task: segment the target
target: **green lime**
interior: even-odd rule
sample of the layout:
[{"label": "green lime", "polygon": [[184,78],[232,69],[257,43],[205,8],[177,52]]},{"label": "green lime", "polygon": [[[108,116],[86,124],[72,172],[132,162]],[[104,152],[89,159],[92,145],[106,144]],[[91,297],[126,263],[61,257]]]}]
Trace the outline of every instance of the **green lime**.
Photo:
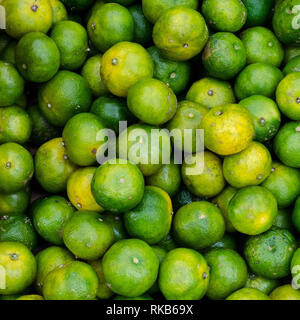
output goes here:
[{"label": "green lime", "polygon": [[136,297],[141,295],[151,288],[157,278],[159,266],[159,260],[155,252],[148,244],[141,240],[137,239],[125,239],[117,242],[106,252],[102,260],[104,277],[111,290],[117,294],[129,297]]},{"label": "green lime", "polygon": [[24,81],[23,79],[13,65],[7,62],[0,61],[0,107],[8,106],[14,104],[20,98],[23,93],[24,89]]},{"label": "green lime", "polygon": [[249,273],[247,281],[245,287],[248,288],[253,288],[259,290],[264,293],[264,294],[269,295],[271,291],[275,289],[280,283],[278,280],[274,279],[269,279],[259,276],[256,275],[252,273]]},{"label": "green lime", "polygon": [[27,81],[38,82],[45,82],[51,79],[57,72],[60,66],[60,60],[61,62],[60,53],[55,42],[50,38],[44,34],[40,32],[30,32],[23,36],[19,41],[17,45],[15,50],[16,62],[18,69],[21,74]]},{"label": "green lime", "polygon": [[195,200],[199,200],[199,198],[193,195],[187,188],[184,184],[182,185],[181,185],[179,190],[178,191],[172,198],[172,202],[174,210],[176,211],[182,206],[192,202]]},{"label": "green lime", "polygon": [[132,16],[134,23],[134,34],[133,38],[134,42],[136,42],[144,46],[147,46],[152,40],[152,27],[151,23],[147,20],[144,14],[142,9],[142,5],[138,4],[136,4],[129,7],[128,8],[128,9]]},{"label": "green lime", "polygon": [[[189,101],[187,100],[183,100],[178,103],[178,108],[173,118],[167,123],[167,128],[172,135],[173,144],[175,149],[179,150],[183,150],[186,152],[197,152],[201,146],[198,135],[196,130],[200,128],[200,124],[203,117],[208,111],[205,107],[195,102]],[[186,134],[188,129],[191,134]]]},{"label": "green lime", "polygon": [[178,247],[178,246],[175,242],[170,232],[164,239],[160,241],[160,242],[156,245],[168,251],[172,250]]},{"label": "green lime", "polygon": [[18,213],[19,214],[9,215],[10,216],[5,215],[0,218],[0,241],[11,241],[20,242],[27,246],[31,250],[35,249],[37,242],[37,237],[30,218],[24,214]]},{"label": "green lime", "polygon": [[279,110],[275,102],[271,99],[267,97],[260,95],[254,95],[241,100],[239,103],[247,109],[251,113],[253,120],[254,124],[255,134],[254,139],[260,142],[268,141],[273,138],[279,129],[281,121],[281,115]]},{"label": "green lime", "polygon": [[45,277],[43,287],[43,295],[46,300],[94,300],[96,296],[98,288],[98,278],[96,273],[91,266],[86,263],[78,261],[71,261],[60,266],[52,271]]},{"label": "green lime", "polygon": [[165,191],[170,195],[168,196],[173,196],[179,189],[181,182],[181,175],[180,166],[172,162],[169,164],[164,164],[157,172],[150,176],[146,177],[146,181],[147,185],[155,186],[160,188]]},{"label": "green lime", "polygon": [[64,5],[61,1],[57,0],[50,0],[50,4],[52,8],[53,15],[53,19],[52,20],[54,25],[59,22],[63,20],[67,20],[68,18],[68,14],[66,9]]},{"label": "green lime", "polygon": [[299,20],[299,14],[300,10],[299,5],[299,0],[287,0],[285,1],[280,1],[275,7],[275,11],[273,17],[273,29],[275,33],[279,40],[285,44],[289,44],[298,45],[299,43],[299,38],[300,34],[299,27],[300,27]]},{"label": "green lime", "polygon": [[12,106],[0,108],[1,127],[0,134],[0,143],[13,142],[20,143],[18,144],[23,144],[28,141],[30,137],[32,129],[32,123],[30,118],[27,112],[20,107],[14,105]]},{"label": "green lime", "polygon": [[61,136],[61,129],[50,124],[40,110],[38,106],[39,105],[33,105],[26,109],[31,120],[32,132],[30,139],[33,144],[37,146],[39,146],[48,141],[53,139],[54,138]]},{"label": "green lime", "polygon": [[104,52],[111,48],[114,45],[122,41],[132,41],[134,38],[134,32],[135,24],[132,16],[128,9],[119,4],[115,3],[107,3],[94,10],[88,22],[87,27],[88,33],[90,38],[92,42],[100,51],[100,52]]},{"label": "green lime", "polygon": [[290,265],[296,246],[296,241],[291,233],[284,229],[273,228],[262,234],[250,237],[247,241],[244,248],[244,254],[249,267],[257,275],[271,279],[279,279],[289,275],[290,271]]},{"label": "green lime", "polygon": [[5,193],[0,193],[0,216],[11,215],[11,214],[20,213],[25,213],[29,203],[31,194],[30,190],[25,189],[21,189],[21,190],[14,193],[7,194]]},{"label": "green lime", "polygon": [[299,141],[300,133],[300,121],[291,121],[293,122],[288,122],[282,126],[275,138],[273,146],[274,146],[274,151],[276,155],[282,163],[288,166],[296,168],[300,168],[300,139]]},{"label": "green lime", "polygon": [[300,198],[298,195],[298,198],[296,200],[292,214],[292,221],[294,226],[299,233],[300,229]]},{"label": "green lime", "polygon": [[114,234],[110,225],[104,221],[100,214],[90,211],[76,211],[65,224],[63,228],[63,241],[66,246],[75,256],[85,260],[94,260],[100,258],[104,254],[114,241]]},{"label": "green lime", "polygon": [[246,26],[259,26],[264,25],[267,23],[274,4],[274,0],[242,0],[247,10],[247,15]]},{"label": "green lime", "polygon": [[208,29],[205,21],[202,15],[196,10],[186,7],[176,7],[166,11],[156,22],[153,29],[153,39],[154,43],[164,57],[177,61],[186,61],[199,54],[203,48],[208,39]]},{"label": "green lime", "polygon": [[184,248],[178,248],[170,251],[168,253],[160,265],[159,278],[159,287],[162,293],[167,300],[200,300],[205,294],[208,287],[210,274],[209,272],[209,268],[203,256],[198,252],[192,249]]},{"label": "green lime", "polygon": [[110,96],[101,96],[94,101],[90,110],[90,112],[96,114],[106,128],[113,130],[117,133],[119,132],[120,121],[126,121],[130,125],[134,123],[136,119],[133,115],[128,109],[127,105],[126,100],[121,98]]},{"label": "green lime", "polygon": [[96,273],[98,278],[98,286],[97,297],[102,300],[105,300],[111,298],[114,294],[112,290],[107,285],[106,281],[104,277],[102,262],[101,260],[96,260],[88,262]]},{"label": "green lime", "polygon": [[223,237],[205,250],[208,251],[216,249],[228,249],[235,250],[236,252],[237,246],[236,239],[232,233],[225,233]]},{"label": "green lime", "polygon": [[300,55],[300,47],[299,47],[295,45],[285,46],[285,51],[284,64],[286,64],[293,58]]},{"label": "green lime", "polygon": [[257,185],[261,183],[270,175],[272,166],[272,160],[271,155],[267,148],[262,144],[258,142],[251,142],[248,147],[239,153],[231,155],[225,157],[223,163],[223,173],[226,180],[230,185],[236,188],[241,188],[252,185]]},{"label": "green lime", "polygon": [[50,81],[42,85],[38,95],[39,107],[46,118],[52,125],[63,127],[70,118],[76,114],[83,112],[87,112],[90,106],[92,98],[91,93],[86,80],[78,74],[68,71],[59,71]]},{"label": "green lime", "polygon": [[238,190],[230,186],[227,186],[216,198],[212,199],[212,203],[216,204],[217,206],[220,210],[222,214],[225,221],[226,227],[226,231],[229,232],[234,232],[235,230],[229,218],[228,213],[228,207],[231,200]]},{"label": "green lime", "polygon": [[91,184],[94,174],[96,170],[96,167],[86,167],[84,168],[80,168],[73,172],[68,179],[67,186],[67,191],[68,197],[72,204],[78,210],[83,210],[99,212],[104,210],[97,204],[94,198],[91,191]]},{"label": "green lime", "polygon": [[243,69],[246,64],[246,51],[243,42],[236,36],[232,33],[226,32],[219,32],[210,36],[202,55],[202,61],[207,72],[209,76],[224,80],[228,80],[234,77]]},{"label": "green lime", "polygon": [[91,113],[81,113],[74,116],[68,121],[63,130],[63,138],[66,148],[67,155],[73,163],[82,166],[87,166],[92,165],[96,163],[97,155],[98,151],[104,143],[101,139],[101,133],[106,132],[105,127],[97,116]]},{"label": "green lime", "polygon": [[279,162],[275,161],[272,165],[271,173],[268,178],[264,181],[262,185],[270,191],[276,198],[279,208],[285,208],[291,205],[300,193],[300,173],[297,169],[289,167],[284,165]]},{"label": "green lime", "polygon": [[171,119],[176,112],[177,108],[177,100],[176,96],[172,90],[166,84],[159,80],[155,79],[143,79],[138,81],[133,85],[129,88],[127,99],[127,104],[130,111],[140,120],[145,123],[152,125],[160,125],[165,123]]},{"label": "green lime", "polygon": [[64,226],[66,223],[72,216],[75,210],[72,206],[64,197],[60,196],[51,196],[43,199],[38,199],[36,204],[32,206],[31,213],[33,220],[34,227],[38,234],[48,242],[52,244],[58,245],[62,245],[63,241],[62,236]]},{"label": "green lime", "polygon": [[180,208],[175,215],[174,219],[173,228],[175,239],[184,246],[195,249],[202,249],[212,245],[223,237],[225,230],[225,223],[222,215],[219,209],[211,203],[204,201],[199,201],[188,204]]},{"label": "green lime", "polygon": [[240,100],[253,95],[261,95],[272,98],[274,96],[276,88],[280,81],[282,80],[283,76],[282,72],[276,67],[266,63],[253,63],[244,68],[237,77],[235,81],[234,88],[235,93],[237,98]]},{"label": "green lime", "polygon": [[136,43],[128,42],[124,41],[116,44],[108,50],[105,53],[102,58],[102,63],[100,69],[101,77],[105,85],[106,85],[110,92],[117,96],[126,97],[128,93],[129,88],[140,79],[145,78],[150,78],[153,76],[154,68],[154,64],[150,55],[142,46]]},{"label": "green lime", "polygon": [[34,171],[34,166],[32,157],[28,150],[18,144],[14,143],[5,143],[0,146],[0,192],[7,193],[14,193],[23,189],[27,186],[31,179],[33,175]]},{"label": "green lime", "polygon": [[186,98],[188,100],[196,102],[200,104],[209,109],[217,106],[221,106],[227,104],[235,103],[235,97],[231,86],[229,82],[219,80],[211,78],[203,78],[200,80],[195,82],[190,88],[187,93]]},{"label": "green lime", "polygon": [[246,22],[247,16],[247,10],[242,1],[238,0],[225,0],[221,1],[215,0],[203,0],[201,10],[206,20],[212,28],[219,31],[236,32],[241,29]]},{"label": "green lime", "polygon": [[299,290],[294,289],[291,284],[287,284],[278,287],[271,292],[270,297],[273,300],[300,300],[300,294]]},{"label": "green lime", "polygon": [[26,0],[3,0],[1,4],[5,8],[6,14],[6,30],[7,34],[14,38],[18,39],[27,33],[33,31],[37,31],[45,33],[51,28],[52,24],[52,20],[53,14],[51,5],[49,0],[35,0],[34,2]]},{"label": "green lime", "polygon": [[14,65],[16,64],[15,50],[18,42],[13,40],[11,41],[10,41],[8,45],[5,47],[0,56],[2,60],[11,64]]},{"label": "green lime", "polygon": [[164,130],[157,127],[141,124],[135,124],[120,133],[117,144],[118,148],[118,153],[120,158],[127,158],[133,163],[137,164],[144,176],[149,176],[156,173],[161,168],[164,163],[168,163],[170,161],[171,149],[171,143],[169,134]]},{"label": "green lime", "polygon": [[144,180],[142,175],[137,166],[123,159],[123,162],[119,159],[112,159],[98,167],[94,175],[91,186],[92,193],[97,203],[105,209],[114,212],[125,212],[130,210],[137,206],[143,198],[144,190]]},{"label": "green lime", "polygon": [[299,289],[299,279],[300,271],[299,267],[300,263],[300,249],[298,248],[294,253],[293,257],[291,261],[290,270],[293,278],[292,283],[294,289]]},{"label": "green lime", "polygon": [[257,27],[250,28],[242,32],[240,36],[243,44],[244,44],[247,56],[247,64],[258,63],[267,63],[272,65],[276,67],[280,66],[283,60],[284,56],[284,50],[281,44],[273,33],[273,32],[268,29],[264,27],[259,26]]},{"label": "green lime", "polygon": [[28,287],[32,284],[35,278],[36,274],[36,263],[34,255],[31,252],[25,245],[19,242],[6,242],[2,241],[4,242],[0,242],[0,265],[2,277],[0,292],[0,295],[8,295],[21,293]]},{"label": "green lime", "polygon": [[37,273],[35,281],[35,284],[38,292],[41,293],[46,276],[52,271],[58,267],[60,267],[69,262],[74,260],[74,256],[68,251],[64,248],[56,246],[51,246],[41,251],[36,255],[37,269]]},{"label": "green lime", "polygon": [[102,81],[100,73],[100,69],[102,57],[99,53],[97,55],[90,57],[85,63],[82,68],[81,74],[86,80],[93,95],[97,97],[101,96],[108,93],[108,89],[105,86]]},{"label": "green lime", "polygon": [[278,211],[276,199],[270,191],[263,187],[257,186],[250,186],[239,190],[230,201],[228,208],[228,214],[230,221],[236,230],[242,233],[250,235],[256,235],[266,231],[271,227]]},{"label": "green lime", "polygon": [[201,122],[201,128],[204,129],[204,139],[205,147],[214,152],[220,155],[229,155],[237,153],[247,148],[249,145],[254,135],[254,127],[252,118],[250,112],[242,106],[237,104],[225,104],[225,105],[212,108],[203,118]]},{"label": "green lime", "polygon": [[[159,260],[159,263],[160,265],[166,256],[168,251],[164,248],[157,245],[153,246],[150,247],[153,249],[157,256]],[[158,293],[160,291],[158,283],[158,280],[156,280],[156,281],[153,285],[149,290],[148,292],[151,294]]]},{"label": "green lime", "polygon": [[181,168],[182,178],[184,183],[190,192],[199,197],[203,197],[207,198],[215,196],[222,191],[225,186],[225,180],[223,175],[222,168],[221,160],[214,154],[208,151],[198,153],[186,156],[184,163]]},{"label": "green lime", "polygon": [[289,74],[290,73],[295,72],[299,72],[300,70],[300,56],[295,56],[297,57],[292,58],[285,66],[283,69],[283,73],[285,76]]},{"label": "green lime", "polygon": [[294,228],[292,220],[292,216],[290,210],[285,208],[286,209],[278,209],[278,213],[276,217],[273,222],[273,226],[291,231],[291,232],[294,231]]},{"label": "green lime", "polygon": [[210,268],[210,279],[206,295],[211,299],[216,300],[225,298],[233,292],[243,287],[246,283],[248,274],[247,271],[247,266],[244,260],[238,253],[233,250],[229,249],[216,249],[211,251],[204,255],[206,262]]},{"label": "green lime", "polygon": [[255,288],[243,288],[236,291],[226,298],[226,300],[270,300],[270,298],[265,294],[259,290]]},{"label": "green lime", "polygon": [[109,224],[112,228],[114,233],[115,242],[128,238],[128,235],[124,225],[123,217],[115,213],[109,212],[105,212],[102,216],[103,220]]},{"label": "green lime", "polygon": [[172,219],[172,203],[168,194],[163,190],[157,187],[151,186],[146,186],[144,192],[143,200],[133,209],[124,213],[124,223],[127,231],[132,238],[138,238],[143,240],[149,244],[156,244],[162,240],[170,231]]},{"label": "green lime", "polygon": [[198,0],[146,0],[142,0],[142,7],[144,14],[149,21],[153,24],[158,20],[160,16],[170,9],[180,6],[189,8],[194,9],[196,10],[198,6]]},{"label": "green lime", "polygon": [[162,56],[158,48],[153,46],[147,49],[153,60],[154,64],[154,72],[153,77],[163,82],[171,88],[175,94],[179,94],[183,92],[186,88],[189,82],[191,73],[191,66],[189,61],[173,61],[166,58]]},{"label": "green lime", "polygon": [[39,295],[34,295],[35,294],[31,295],[25,295],[21,296],[15,300],[44,300],[44,298],[43,297]]},{"label": "green lime", "polygon": [[294,72],[289,74],[284,78],[280,81],[276,90],[276,100],[279,108],[281,112],[291,120],[300,120],[300,72]]},{"label": "green lime", "polygon": [[67,155],[65,145],[62,138],[55,138],[47,142],[40,146],[36,153],[35,158],[35,176],[37,180],[44,190],[51,193],[57,193],[66,190],[67,185],[67,181],[72,172],[76,171],[76,166],[69,160]]}]

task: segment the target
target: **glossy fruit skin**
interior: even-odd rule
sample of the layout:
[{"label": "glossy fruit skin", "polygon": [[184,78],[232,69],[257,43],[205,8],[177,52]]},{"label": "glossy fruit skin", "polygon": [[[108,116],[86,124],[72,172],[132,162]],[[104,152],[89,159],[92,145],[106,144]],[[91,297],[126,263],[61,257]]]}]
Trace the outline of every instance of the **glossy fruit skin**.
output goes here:
[{"label": "glossy fruit skin", "polygon": [[97,47],[100,52],[104,52],[111,48],[114,45],[122,41],[134,41],[134,21],[128,9],[116,3],[108,3],[101,6],[93,12],[88,22],[87,27],[88,33],[91,40],[93,44]]},{"label": "glossy fruit skin", "polygon": [[225,230],[225,223],[222,215],[219,209],[209,202],[203,201],[199,201],[188,204],[180,208],[175,215],[173,226],[174,235],[177,242],[187,247],[194,249],[203,249],[215,243],[223,237]]},{"label": "glossy fruit skin", "polygon": [[48,274],[56,268],[61,266],[71,261],[74,261],[74,256],[66,249],[61,247],[55,246],[51,246],[39,252],[36,256],[37,269],[37,273],[35,282],[35,286],[38,292],[42,293],[43,284],[45,279]]},{"label": "glossy fruit skin", "polygon": [[98,54],[97,55],[90,57],[85,63],[82,68],[81,74],[86,80],[93,95],[97,97],[104,95],[108,93],[108,90],[103,83],[100,73],[100,68],[102,59],[102,55]]},{"label": "glossy fruit skin", "polygon": [[215,249],[226,249],[237,250],[237,246],[236,239],[233,234],[225,233],[224,232],[224,236],[218,241],[205,250],[206,251],[208,252]]},{"label": "glossy fruit skin", "polygon": [[52,8],[53,18],[53,25],[54,25],[60,21],[69,19],[68,18],[68,14],[66,9],[64,5],[61,1],[57,0],[50,0],[50,4]]},{"label": "glossy fruit skin", "polygon": [[282,163],[288,166],[296,168],[300,168],[300,139],[299,141],[300,133],[300,121],[291,121],[283,125],[276,136],[273,145],[274,151],[276,155]]},{"label": "glossy fruit skin", "polygon": [[37,180],[45,191],[52,193],[57,193],[66,190],[67,185],[67,181],[72,172],[76,171],[76,166],[69,160],[65,146],[62,138],[56,138],[47,142],[40,146],[36,153],[35,158],[35,176]]},{"label": "glossy fruit skin", "polygon": [[[201,52],[208,38],[208,29],[202,15],[195,10],[184,7],[177,7],[179,8],[174,8],[167,11],[158,19],[153,28],[153,39],[154,43],[164,57],[176,61],[187,61]],[[169,40],[173,40],[173,43]]]},{"label": "glossy fruit skin", "polygon": [[283,285],[276,288],[271,292],[270,297],[273,300],[300,300],[300,295],[299,290],[294,289],[290,284],[285,284],[287,285]]},{"label": "glossy fruit skin", "polygon": [[283,73],[285,76],[289,74],[290,73],[295,72],[299,72],[300,70],[300,58],[299,56],[295,56],[295,57],[289,60],[283,69]]},{"label": "glossy fruit skin", "polygon": [[246,51],[244,45],[240,39],[233,34],[228,32],[219,32],[210,36],[208,41],[202,54],[202,59],[204,66],[207,71],[209,76],[217,78],[223,80],[228,80],[234,77],[243,69],[246,64]]},{"label": "glossy fruit skin", "polygon": [[225,157],[223,164],[223,173],[226,180],[230,185],[236,188],[241,188],[252,185],[257,185],[261,183],[268,177],[271,172],[272,164],[272,160],[271,155],[267,148],[263,144],[256,142],[251,142],[248,147],[239,153]]},{"label": "glossy fruit skin", "polygon": [[286,1],[282,1],[277,4],[275,8],[272,24],[273,25],[273,29],[277,37],[282,43],[295,45],[298,44],[300,32],[299,34],[299,24],[298,20],[299,16],[299,0],[288,0]]},{"label": "glossy fruit skin", "polygon": [[169,0],[142,0],[142,8],[145,15],[148,20],[153,24],[158,20],[160,16],[168,10],[175,7],[180,6],[186,7],[189,8],[196,10],[198,6],[198,0],[179,0],[175,1]]},{"label": "glossy fruit skin", "polygon": [[90,106],[92,98],[91,93],[86,80],[82,77],[74,72],[62,70],[57,73],[50,81],[42,85],[38,94],[39,108],[50,123],[55,126],[63,127],[70,118],[78,113],[87,112]]},{"label": "glossy fruit skin", "polygon": [[112,291],[120,295],[133,298],[139,296],[147,291],[154,283],[157,277],[159,265],[159,261],[157,256],[151,247],[143,241],[138,239],[127,239],[125,240],[121,240],[112,245],[112,246],[105,254],[102,261],[103,265],[103,271],[105,279],[111,286]]},{"label": "glossy fruit skin", "polygon": [[283,229],[274,228],[260,235],[250,237],[245,244],[244,254],[249,267],[257,275],[271,279],[279,279],[288,275],[290,271],[289,269],[291,260],[296,247],[296,242],[293,236],[289,231]]},{"label": "glossy fruit skin", "polygon": [[271,173],[267,179],[262,183],[262,187],[263,186],[273,193],[276,198],[279,208],[286,208],[292,204],[296,198],[300,193],[300,173],[297,169],[286,166],[280,163],[281,162],[273,161]]},{"label": "glossy fruit skin", "polygon": [[61,61],[60,53],[54,41],[43,33],[39,32],[30,32],[22,37],[19,41],[15,49],[16,65],[19,71],[24,78],[28,81],[36,82],[40,83],[45,82],[51,79],[57,72],[60,66],[60,59]]},{"label": "glossy fruit skin", "polygon": [[15,213],[14,215],[7,216],[3,216],[0,219],[0,242],[10,241],[14,241],[22,243],[27,246],[29,250],[35,250],[37,243],[37,237],[30,218],[23,214],[19,213]]},{"label": "glossy fruit skin", "polygon": [[207,198],[215,196],[225,187],[225,180],[223,175],[222,168],[221,160],[214,154],[208,151],[203,151],[205,152],[201,152],[187,156],[181,168],[181,172],[183,181],[186,186],[191,193],[199,197],[203,197]]},{"label": "glossy fruit skin", "polygon": [[145,78],[152,78],[154,70],[154,65],[150,55],[148,53],[141,45],[135,43],[123,41],[116,44],[104,53],[102,59],[102,64],[100,69],[101,77],[104,83],[111,93],[120,97],[126,97],[128,93],[129,88],[140,79]]},{"label": "glossy fruit skin", "polygon": [[17,242],[0,242],[0,263],[4,268],[6,272],[6,289],[0,289],[0,293],[6,295],[17,294],[22,292],[33,283],[36,275],[36,262],[34,256],[28,248],[24,244]]},{"label": "glossy fruit skin", "polygon": [[0,217],[6,215],[10,215],[15,213],[19,213],[21,214],[25,213],[29,203],[31,194],[29,189],[25,188],[26,189],[21,189],[21,190],[14,193],[7,194],[5,193],[0,193]]},{"label": "glossy fruit skin", "polygon": [[[245,149],[250,143],[254,135],[254,130],[253,121],[250,112],[245,108],[236,104],[230,104],[212,108],[203,118],[201,124],[201,128],[204,129],[204,141],[206,148],[220,155],[229,155],[237,153]],[[226,145],[222,142],[226,141]]]},{"label": "glossy fruit skin", "polygon": [[14,106],[0,108],[1,128],[0,139],[0,143],[13,142],[20,143],[18,144],[23,144],[28,141],[31,135],[32,127],[32,123],[30,118],[27,112],[20,107],[13,105]]},{"label": "glossy fruit skin", "polygon": [[160,52],[155,46],[152,46],[146,50],[150,53],[154,63],[154,73],[153,77],[166,83],[173,91],[176,95],[182,93],[186,88],[189,82],[191,73],[191,65],[189,61],[173,61],[163,57]]},{"label": "glossy fruit skin", "polygon": [[116,243],[117,241],[129,238],[129,236],[125,228],[124,224],[124,220],[122,216],[112,212],[106,212],[102,214],[102,216],[103,220],[111,226],[113,230],[114,234],[114,239]]},{"label": "glossy fruit skin", "polygon": [[[43,295],[46,300],[91,300],[95,299],[98,288],[98,279],[96,274],[94,270],[86,263],[78,261],[72,261],[65,264],[60,268],[55,269],[47,275],[44,281],[43,290]],[[75,287],[79,289],[74,291],[70,289]]]},{"label": "glossy fruit skin", "polygon": [[245,47],[246,52],[247,56],[247,64],[256,63],[267,63],[272,65],[276,67],[280,67],[284,57],[284,52],[283,48],[281,44],[273,33],[268,29],[260,26],[247,29],[241,33],[240,37]]},{"label": "glossy fruit skin", "polygon": [[300,88],[299,90],[300,84],[300,72],[294,72],[287,75],[278,85],[276,92],[276,99],[279,108],[281,112],[291,120],[300,120]]},{"label": "glossy fruit skin", "polygon": [[220,2],[216,0],[203,0],[201,9],[205,18],[209,23],[212,28],[219,31],[236,32],[242,28],[246,21],[247,17],[247,11],[242,1],[234,0],[227,0]]},{"label": "glossy fruit skin", "polygon": [[[162,262],[160,267],[159,276],[159,287],[164,296],[168,300],[200,300],[205,294],[207,290],[209,281],[209,269],[205,260],[201,254],[193,249],[183,248],[178,248],[170,251]],[[180,280],[181,286],[177,285]]]},{"label": "glossy fruit skin", "polygon": [[99,167],[97,169],[92,180],[91,189],[97,203],[105,209],[114,212],[125,212],[132,209],[139,204],[142,199],[144,192],[144,180],[142,174],[137,166],[125,160],[125,163],[120,163],[121,159],[113,159],[106,162]]},{"label": "glossy fruit skin", "polygon": [[198,103],[209,109],[218,106],[222,106],[222,105],[235,103],[236,100],[231,86],[229,82],[219,80],[212,78],[204,78],[200,80],[192,84],[192,85],[188,91],[186,97],[187,100],[193,101]]},{"label": "glossy fruit skin", "polygon": [[156,79],[143,79],[138,81],[129,89],[127,99],[127,104],[130,111],[140,120],[145,123],[152,125],[161,125],[165,123],[171,119],[176,112],[177,108],[177,100],[176,96],[172,90],[161,81]]},{"label": "glossy fruit skin", "polygon": [[151,186],[145,186],[144,195],[142,200],[136,207],[129,211],[124,213],[124,224],[128,233],[129,233],[132,238],[139,238],[152,245],[161,241],[170,231],[172,219],[172,203],[168,194],[163,190],[157,187]]},{"label": "glossy fruit skin", "polygon": [[[243,287],[246,283],[247,279],[247,266],[244,260],[236,251],[229,249],[216,249],[212,250],[204,256],[210,268],[210,280],[207,292],[207,296],[211,299],[216,300],[225,298],[234,291],[239,289]],[[219,267],[221,264],[222,268]]]},{"label": "glossy fruit skin", "polygon": [[263,95],[271,98],[274,96],[277,85],[282,80],[283,76],[282,72],[277,68],[271,65],[264,63],[253,63],[244,68],[237,77],[235,81],[234,88],[235,93],[237,98],[241,100],[250,96],[255,95]]},{"label": "glossy fruit skin", "polygon": [[105,142],[98,138],[103,136],[99,133],[104,133],[106,132],[105,128],[103,124],[97,116],[91,113],[81,113],[74,116],[68,121],[63,130],[63,139],[66,147],[66,151],[67,155],[72,162],[80,166],[87,166],[94,165],[97,160],[97,153],[99,149]]},{"label": "glossy fruit skin", "polygon": [[0,192],[8,193],[12,193],[17,192],[26,187],[30,181],[33,175],[34,171],[34,166],[32,157],[28,150],[18,144],[14,143],[5,143],[0,146]]},{"label": "glossy fruit skin", "polygon": [[24,0],[18,1],[20,0],[5,0],[0,4],[5,7],[6,13],[6,30],[7,34],[14,38],[19,39],[25,34],[32,31],[39,31],[44,33],[48,32],[52,25],[52,16],[53,18],[52,8],[49,0],[37,0],[34,4],[35,6],[33,7],[32,1]]},{"label": "glossy fruit skin", "polygon": [[299,233],[300,227],[300,202],[299,198],[300,200],[299,196],[296,200],[292,214],[292,219],[294,227],[296,228]]},{"label": "glossy fruit skin", "polygon": [[253,273],[249,273],[247,281],[245,287],[248,288],[252,288],[257,289],[266,294],[267,295],[269,295],[271,291],[277,287],[280,283],[280,281],[275,279],[269,279],[258,276]]},{"label": "glossy fruit skin", "polygon": [[281,208],[283,209],[278,209],[278,213],[276,218],[275,218],[273,222],[273,226],[284,229],[286,229],[291,232],[294,232],[294,227],[293,225],[291,213],[289,209],[287,208]]},{"label": "glossy fruit skin", "polygon": [[253,288],[242,288],[233,293],[225,299],[228,300],[270,300],[270,298],[265,294],[257,289]]},{"label": "glossy fruit skin", "polygon": [[95,260],[100,258],[114,242],[114,234],[111,226],[104,221],[99,213],[88,211],[77,211],[66,222],[63,229],[63,241],[67,248],[76,256],[85,260]]},{"label": "glossy fruit skin", "polygon": [[295,57],[300,55],[300,48],[298,46],[294,45],[290,45],[285,47],[285,51],[284,64],[286,64],[292,59]]},{"label": "glossy fruit skin", "polygon": [[263,1],[257,0],[242,0],[247,10],[247,20],[245,25],[249,27],[254,26],[258,26],[265,25],[267,22],[274,3],[274,0],[267,0]]},{"label": "glossy fruit skin", "polygon": [[24,81],[14,66],[7,62],[0,61],[0,81],[1,85],[0,90],[0,107],[8,106],[14,104],[20,98],[23,93],[24,89]]},{"label": "glossy fruit skin", "polygon": [[48,242],[55,245],[62,245],[63,243],[62,235],[63,229],[66,223],[72,216],[75,210],[72,206],[64,197],[58,196],[52,196],[42,199],[38,199],[36,205],[32,206],[31,214],[33,219],[33,222],[35,229],[39,234],[42,237]]},{"label": "glossy fruit skin", "polygon": [[281,123],[281,114],[278,108],[276,103],[271,99],[267,97],[260,95],[254,95],[243,99],[238,103],[242,105],[251,113],[254,123],[255,135],[254,140],[261,142],[268,141],[274,137],[278,131]]},{"label": "glossy fruit skin", "polygon": [[278,211],[276,198],[274,197],[272,193],[265,188],[258,186],[250,186],[239,190],[231,200],[228,209],[228,215],[232,224],[239,232],[250,235],[256,235],[264,232],[270,229],[276,216]]}]

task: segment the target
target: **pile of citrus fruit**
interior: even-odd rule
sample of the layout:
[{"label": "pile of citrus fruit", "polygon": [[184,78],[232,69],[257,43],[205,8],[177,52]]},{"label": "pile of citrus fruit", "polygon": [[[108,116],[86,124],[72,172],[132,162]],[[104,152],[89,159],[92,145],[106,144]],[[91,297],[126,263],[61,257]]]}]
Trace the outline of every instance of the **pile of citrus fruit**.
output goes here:
[{"label": "pile of citrus fruit", "polygon": [[[0,32],[0,300],[14,299],[25,300],[150,300],[154,299],[181,300],[219,299],[236,300],[300,300],[300,92],[300,0],[0,0],[0,4],[5,10],[6,29]],[[199,151],[195,142],[198,131],[203,133],[205,148]],[[98,158],[100,150],[116,152],[101,163]],[[152,133],[161,129],[161,141],[155,143]],[[182,163],[175,162],[175,154],[185,155]],[[188,128],[191,133],[187,143],[183,134]],[[125,121],[128,127],[124,131],[119,124]],[[166,149],[171,162],[165,162]]]}]

